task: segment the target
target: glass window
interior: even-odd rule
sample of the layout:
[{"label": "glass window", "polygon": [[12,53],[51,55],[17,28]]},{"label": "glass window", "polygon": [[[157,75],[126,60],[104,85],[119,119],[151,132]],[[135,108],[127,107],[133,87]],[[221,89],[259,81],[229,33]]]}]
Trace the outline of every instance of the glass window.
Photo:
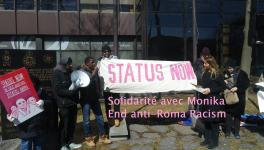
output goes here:
[{"label": "glass window", "polygon": [[119,42],[119,49],[122,50],[133,50],[134,48],[133,44],[135,43],[133,42]]},{"label": "glass window", "polygon": [[[172,26],[178,27],[182,26],[183,16],[180,14],[159,14],[160,18],[160,25],[163,27],[174,27]],[[153,19],[155,19],[154,17]]]},{"label": "glass window", "polygon": [[16,9],[21,10],[33,10],[35,8],[34,1],[35,0],[16,0]]},{"label": "glass window", "polygon": [[12,39],[15,40],[15,37],[12,37],[9,36],[5,37],[0,37],[0,49],[15,49],[13,48],[11,43]]},{"label": "glass window", "polygon": [[140,60],[144,59],[143,56],[143,51],[141,50],[142,51],[137,51],[137,58],[136,59]]},{"label": "glass window", "polygon": [[90,12],[96,12],[96,13],[98,12],[99,2],[98,0],[80,0],[80,9],[81,11]]},{"label": "glass window", "polygon": [[264,9],[264,1],[257,1],[256,8],[257,13],[263,13]]},{"label": "glass window", "polygon": [[256,16],[256,40],[263,41],[264,41],[264,16],[261,14],[260,14]]},{"label": "glass window", "polygon": [[121,59],[134,59],[134,55],[136,55],[134,53],[136,52],[133,51],[120,51],[119,54]]},{"label": "glass window", "polygon": [[207,28],[200,27],[199,30],[198,35],[200,40],[201,39],[215,39],[216,37],[216,28],[211,28],[207,27]]},{"label": "glass window", "polygon": [[57,10],[57,0],[38,0],[39,10]]},{"label": "glass window", "polygon": [[73,11],[77,10],[77,0],[60,0],[60,10],[69,11]]},{"label": "glass window", "polygon": [[[161,0],[160,3],[160,5],[158,5],[158,1],[153,1],[151,5],[152,5],[152,8],[150,8],[154,11],[158,10],[159,11],[162,13],[165,12],[171,12],[169,13],[176,12],[182,12],[184,7],[183,6],[183,2],[181,1],[164,0]],[[154,9],[153,6],[153,2],[154,4]]]},{"label": "glass window", "polygon": [[220,23],[220,15],[215,13],[205,14],[199,13],[201,14],[197,14],[197,23],[199,27],[217,27]]},{"label": "glass window", "polygon": [[35,37],[33,36],[21,36],[15,37],[17,36],[12,36],[10,37],[1,37],[0,40],[0,49],[7,49],[24,50],[36,50],[36,44]]},{"label": "glass window", "polygon": [[181,27],[162,27],[161,29],[161,33],[166,36],[171,36],[182,37],[183,35],[183,28]]},{"label": "glass window", "polygon": [[[113,52],[113,47],[114,43],[109,41],[103,41],[103,45],[108,45],[111,49]],[[111,39],[111,41],[112,41],[112,40]]]},{"label": "glass window", "polygon": [[140,50],[142,50],[142,42],[137,42],[137,48],[138,52]]},{"label": "glass window", "polygon": [[20,36],[18,37],[17,38],[17,39],[13,41],[11,41],[12,46],[14,49],[27,50],[36,50],[36,40],[34,36]]},{"label": "glass window", "polygon": [[91,57],[92,57],[97,60],[99,58],[102,56],[102,52],[100,51],[91,51]]},{"label": "glass window", "polygon": [[0,0],[0,10],[14,10],[14,0]]},{"label": "glass window", "polygon": [[134,5],[135,1],[133,0],[134,1],[130,0],[121,0],[120,3],[120,7],[119,5],[120,11],[121,12],[134,12]]},{"label": "glass window", "polygon": [[64,58],[71,57],[73,61],[73,67],[75,68],[79,66],[84,63],[84,59],[88,56],[90,56],[90,55],[89,51],[77,51],[79,52],[71,51],[62,51],[61,54],[61,58]]},{"label": "glass window", "polygon": [[113,45],[113,42],[105,41],[101,42],[103,41],[91,41],[91,50],[97,50],[101,51],[101,47],[102,49],[103,45],[108,45],[112,50]]},{"label": "glass window", "polygon": [[224,14],[223,17],[223,22],[227,24],[227,23],[231,23],[237,20],[239,20],[245,17],[241,14],[229,13],[231,14]]},{"label": "glass window", "polygon": [[245,11],[246,1],[224,1],[223,5],[223,9],[224,13],[239,13],[243,15],[246,13],[244,13]]},{"label": "glass window", "polygon": [[126,4],[121,4],[120,7],[120,12],[134,12],[134,5]]},{"label": "glass window", "polygon": [[100,11],[104,13],[113,13],[113,0],[100,0]]},{"label": "glass window", "polygon": [[60,50],[60,38],[58,37],[48,37],[50,38],[45,38],[44,41],[44,50]]},{"label": "glass window", "polygon": [[219,11],[220,7],[220,1],[204,0],[198,0],[196,3],[196,7],[197,13],[213,13]]},{"label": "glass window", "polygon": [[90,41],[87,40],[87,38],[83,38],[79,37],[78,38],[72,37],[63,37],[61,41],[61,50],[90,50]]},{"label": "glass window", "polygon": [[101,50],[103,44],[101,43],[103,42],[91,42],[91,50]]}]

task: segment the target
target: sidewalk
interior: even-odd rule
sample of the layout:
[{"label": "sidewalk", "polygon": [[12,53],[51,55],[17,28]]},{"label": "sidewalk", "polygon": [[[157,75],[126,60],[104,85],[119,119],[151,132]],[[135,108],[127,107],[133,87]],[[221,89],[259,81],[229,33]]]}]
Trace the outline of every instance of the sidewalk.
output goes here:
[{"label": "sidewalk", "polygon": [[[193,132],[188,126],[182,126],[177,124],[163,125],[151,125],[133,124],[129,124],[130,132],[130,139],[125,141],[118,141],[114,142],[110,145],[97,144],[96,148],[92,149],[101,150],[106,150],[110,149],[121,150],[206,150],[207,148],[199,145],[203,139],[198,137],[197,133]],[[248,149],[260,150],[264,149],[264,140],[263,133],[258,133],[260,130],[264,131],[264,128],[259,128],[253,127],[256,129],[249,129],[242,127],[241,130],[241,139],[238,140],[233,137],[231,139],[227,139],[222,135],[219,139],[219,147],[216,148],[216,150],[250,150]],[[83,144],[81,150],[90,149]]]}]

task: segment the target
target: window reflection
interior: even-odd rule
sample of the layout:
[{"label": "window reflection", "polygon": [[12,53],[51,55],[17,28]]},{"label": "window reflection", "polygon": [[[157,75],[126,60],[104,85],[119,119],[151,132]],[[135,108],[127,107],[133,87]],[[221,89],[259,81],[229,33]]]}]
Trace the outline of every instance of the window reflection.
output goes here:
[{"label": "window reflection", "polygon": [[39,7],[39,9],[42,10],[57,10],[57,0],[40,0],[38,1]]},{"label": "window reflection", "polygon": [[16,9],[21,10],[33,10],[34,8],[34,0],[16,0]]},{"label": "window reflection", "polygon": [[[78,9],[77,5],[78,6],[79,4],[80,11],[87,12],[93,12],[97,13],[99,11],[103,13],[113,13],[113,0],[78,0],[80,1],[74,0],[0,0],[0,10],[14,10],[15,8],[14,3],[16,3],[16,9],[19,10],[32,10],[36,8],[36,5],[38,10],[59,10],[57,9],[64,11],[77,11]],[[134,12],[134,1],[130,0],[132,1],[120,1],[119,7],[119,11],[122,12]]]},{"label": "window reflection", "polygon": [[14,0],[0,0],[0,10],[14,10]]},{"label": "window reflection", "polygon": [[100,11],[103,13],[113,13],[113,7],[114,9],[113,4],[113,0],[100,0]]},{"label": "window reflection", "polygon": [[81,11],[90,12],[98,12],[99,2],[98,0],[80,0],[80,9]]},{"label": "window reflection", "polygon": [[73,11],[77,10],[77,0],[60,0],[60,10],[69,11]]}]

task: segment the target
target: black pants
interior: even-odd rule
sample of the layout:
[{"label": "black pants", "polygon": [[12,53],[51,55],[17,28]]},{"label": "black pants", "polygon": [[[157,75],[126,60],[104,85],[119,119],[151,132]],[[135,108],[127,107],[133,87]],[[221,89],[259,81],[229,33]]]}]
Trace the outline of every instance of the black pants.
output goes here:
[{"label": "black pants", "polygon": [[240,127],[240,121],[241,117],[240,115],[236,116],[238,115],[233,115],[229,113],[227,113],[226,116],[226,135],[230,135],[232,128],[233,126],[234,130],[234,135],[237,136],[239,135]]},{"label": "black pants", "polygon": [[[200,109],[199,105],[193,104],[193,109],[197,111],[200,111]],[[195,92],[195,96],[198,100],[200,97],[200,93],[199,92]]]},{"label": "black pants", "polygon": [[[104,92],[105,106],[105,108],[107,119],[109,119],[109,110],[113,109],[112,108],[112,106],[108,103],[110,103],[109,101],[109,97],[113,97],[113,99],[119,99],[120,97],[118,93],[116,93]],[[120,112],[120,104],[118,105],[114,105],[114,112]]]},{"label": "black pants", "polygon": [[205,128],[204,139],[205,137],[205,142],[212,146],[218,146],[219,138],[219,123],[213,122],[204,122]]},{"label": "black pants", "polygon": [[73,139],[75,128],[77,116],[77,105],[73,105],[73,106],[63,108],[59,108],[60,124],[59,122],[60,136],[60,141],[61,146],[64,146],[69,144],[73,142]]}]

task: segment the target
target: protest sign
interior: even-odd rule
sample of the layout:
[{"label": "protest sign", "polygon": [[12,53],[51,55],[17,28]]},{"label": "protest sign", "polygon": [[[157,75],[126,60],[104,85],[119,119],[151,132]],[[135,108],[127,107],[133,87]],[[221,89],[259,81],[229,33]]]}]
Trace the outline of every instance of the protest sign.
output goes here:
[{"label": "protest sign", "polygon": [[154,93],[158,92],[179,91],[185,91],[192,90],[196,87],[192,86],[197,84],[197,80],[191,64],[189,61],[160,61],[138,60],[106,59],[101,61],[100,65],[99,74],[103,77],[104,81],[104,90],[108,90],[114,93]]},{"label": "protest sign", "polygon": [[[52,93],[51,82],[53,68],[56,64],[56,51],[47,51],[43,50],[31,51],[25,51],[15,50],[11,49],[13,50],[1,50],[0,53],[0,75],[2,75],[15,70],[19,68],[25,67],[29,73],[33,75],[38,77],[40,80],[41,87],[46,91],[48,98],[52,98],[53,92]],[[14,126],[13,123],[9,122],[6,117],[7,113],[5,110],[3,105],[1,105],[1,110],[2,132],[2,136],[3,140],[12,139],[17,138],[17,130]],[[51,113],[55,115],[53,115],[49,119],[49,125],[51,129],[56,130],[57,128],[58,119],[57,114],[57,109],[56,102],[52,100],[52,107],[48,108]]]},{"label": "protest sign", "polygon": [[16,122],[15,125],[19,124],[25,121],[39,113],[43,111],[43,109],[39,108],[36,102],[39,100],[38,96],[31,81],[28,73],[26,69],[25,68],[21,68],[19,69],[1,76],[0,77],[0,98],[6,110],[6,112],[16,118]]}]

